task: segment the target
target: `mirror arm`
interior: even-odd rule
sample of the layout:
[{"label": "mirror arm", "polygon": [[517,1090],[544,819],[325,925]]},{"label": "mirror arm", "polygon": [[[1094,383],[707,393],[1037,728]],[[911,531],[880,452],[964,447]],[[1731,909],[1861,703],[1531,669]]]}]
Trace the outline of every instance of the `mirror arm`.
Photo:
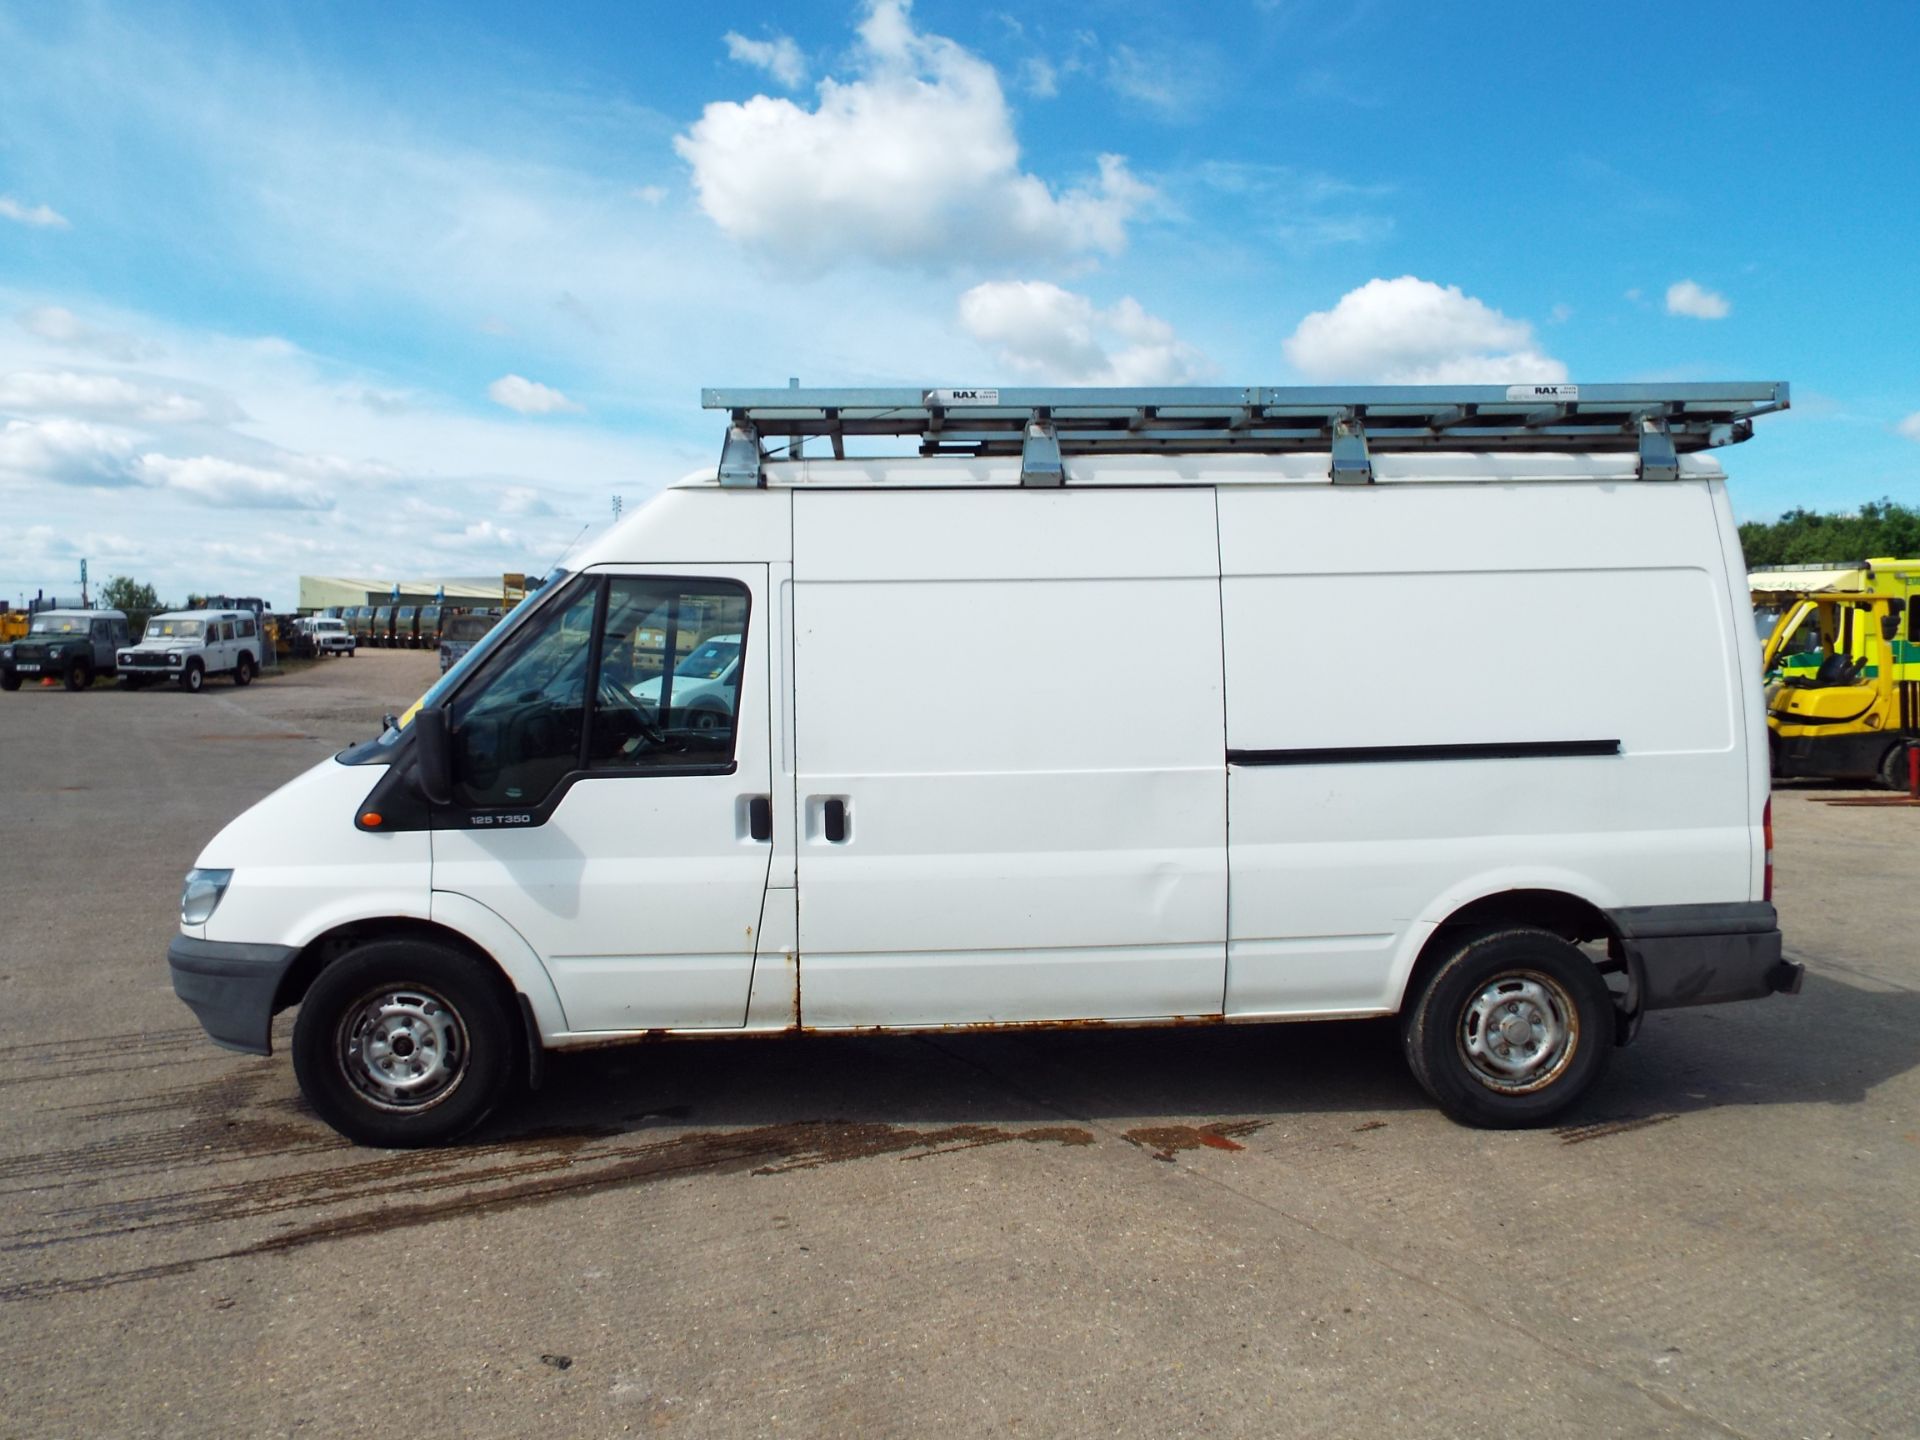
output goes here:
[{"label": "mirror arm", "polygon": [[443,706],[424,708],[415,715],[411,727],[415,733],[415,766],[419,787],[430,804],[445,805],[452,801],[452,774],[450,716]]}]

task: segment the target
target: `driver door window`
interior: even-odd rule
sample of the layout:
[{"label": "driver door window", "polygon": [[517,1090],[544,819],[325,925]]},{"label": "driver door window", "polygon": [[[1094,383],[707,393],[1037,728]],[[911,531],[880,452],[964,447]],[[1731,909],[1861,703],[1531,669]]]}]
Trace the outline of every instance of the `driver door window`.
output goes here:
[{"label": "driver door window", "polygon": [[730,582],[621,576],[585,582],[497,654],[486,675],[451,701],[455,802],[474,810],[533,808],[548,800],[566,777],[580,771],[664,774],[723,773],[732,769],[748,603],[746,588]]},{"label": "driver door window", "polygon": [[592,768],[661,771],[725,767],[732,762],[748,605],[747,591],[731,583],[624,577],[612,579],[600,647],[599,679],[588,756]]}]

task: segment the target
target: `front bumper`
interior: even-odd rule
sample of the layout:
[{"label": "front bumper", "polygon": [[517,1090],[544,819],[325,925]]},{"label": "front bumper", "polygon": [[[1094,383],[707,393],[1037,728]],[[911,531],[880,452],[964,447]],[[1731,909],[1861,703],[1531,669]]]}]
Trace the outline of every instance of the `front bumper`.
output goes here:
[{"label": "front bumper", "polygon": [[117,658],[116,668],[123,674],[172,676],[180,673],[184,663],[184,656],[180,653],[124,653]]},{"label": "front bumper", "polygon": [[271,1055],[270,1029],[275,997],[281,981],[299,953],[297,947],[208,941],[177,935],[168,946],[168,962],[176,995],[193,1010],[210,1039],[223,1047],[256,1055]]},{"label": "front bumper", "polygon": [[1637,982],[1638,1010],[1656,1010],[1764,997],[1775,993],[1798,994],[1805,967],[1784,959],[1776,909],[1766,901],[1716,904],[1639,907],[1609,911]]}]

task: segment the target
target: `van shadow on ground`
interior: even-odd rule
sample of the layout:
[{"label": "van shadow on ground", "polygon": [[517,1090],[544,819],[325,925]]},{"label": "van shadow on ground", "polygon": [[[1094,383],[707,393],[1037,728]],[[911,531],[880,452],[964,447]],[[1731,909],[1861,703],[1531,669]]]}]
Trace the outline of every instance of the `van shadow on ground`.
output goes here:
[{"label": "van shadow on ground", "polygon": [[[1431,1107],[1407,1071],[1391,1021],[859,1037],[825,1036],[670,1042],[553,1055],[542,1091],[518,1101],[476,1139],[505,1142],[522,1133],[619,1133],[672,1119],[709,1127],[762,1126],[831,1119],[897,1125],[1030,1125],[1069,1118],[1094,1122],[1162,1117],[1204,1123],[1231,1117],[1424,1110]],[[1802,995],[1649,1015],[1635,1044],[1614,1053],[1610,1074],[1562,1123],[1673,1115],[1736,1105],[1857,1104],[1874,1088],[1920,1064],[1920,993],[1870,992],[1844,980],[1809,974]]]}]

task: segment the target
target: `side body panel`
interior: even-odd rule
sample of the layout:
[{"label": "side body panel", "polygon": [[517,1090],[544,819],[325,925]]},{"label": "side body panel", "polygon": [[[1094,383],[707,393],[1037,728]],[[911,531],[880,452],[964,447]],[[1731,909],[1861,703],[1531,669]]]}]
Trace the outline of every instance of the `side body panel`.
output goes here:
[{"label": "side body panel", "polygon": [[[1754,684],[1751,614],[1736,635],[1713,483],[1689,480],[1660,484],[1436,484],[1220,490],[1228,749],[1254,758],[1230,767],[1232,897],[1227,1005],[1229,1015],[1368,1014],[1395,1009],[1420,943],[1458,906],[1506,888],[1567,891],[1603,908],[1749,899],[1753,892],[1753,734],[1743,688]],[[1435,747],[1541,745],[1560,754],[1463,758]],[[1618,754],[1569,754],[1581,743],[1618,742]]]},{"label": "side body panel", "polygon": [[1217,551],[1212,491],[796,492],[794,584],[801,1014],[808,1027],[988,1023],[1220,1014],[1224,974],[1225,824]]}]

